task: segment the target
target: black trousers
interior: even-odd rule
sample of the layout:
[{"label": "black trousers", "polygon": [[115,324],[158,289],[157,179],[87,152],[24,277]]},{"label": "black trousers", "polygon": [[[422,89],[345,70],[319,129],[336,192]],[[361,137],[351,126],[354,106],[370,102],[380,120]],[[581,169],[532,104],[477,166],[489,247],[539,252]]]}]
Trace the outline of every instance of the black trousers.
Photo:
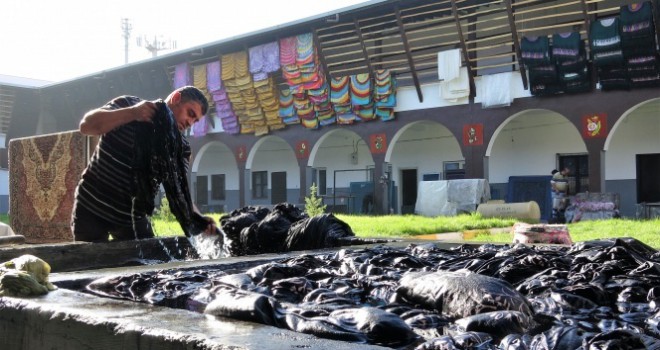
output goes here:
[{"label": "black trousers", "polygon": [[71,225],[74,241],[101,242],[108,242],[111,234],[114,240],[125,240],[150,238],[154,237],[154,235],[151,223],[144,214],[141,219],[136,219],[134,223],[130,225],[120,225],[111,222],[97,215],[91,211],[75,203],[72,214]]}]

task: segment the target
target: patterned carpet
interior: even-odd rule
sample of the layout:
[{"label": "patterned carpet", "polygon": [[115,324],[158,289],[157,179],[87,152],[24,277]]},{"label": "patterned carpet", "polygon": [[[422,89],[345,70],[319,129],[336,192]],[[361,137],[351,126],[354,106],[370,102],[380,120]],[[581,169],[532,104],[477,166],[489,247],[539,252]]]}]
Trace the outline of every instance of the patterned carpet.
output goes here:
[{"label": "patterned carpet", "polygon": [[75,188],[87,163],[87,138],[77,131],[65,132],[11,140],[9,146],[9,194],[11,225],[15,232],[25,236],[27,243],[71,242],[70,218],[73,205]]}]

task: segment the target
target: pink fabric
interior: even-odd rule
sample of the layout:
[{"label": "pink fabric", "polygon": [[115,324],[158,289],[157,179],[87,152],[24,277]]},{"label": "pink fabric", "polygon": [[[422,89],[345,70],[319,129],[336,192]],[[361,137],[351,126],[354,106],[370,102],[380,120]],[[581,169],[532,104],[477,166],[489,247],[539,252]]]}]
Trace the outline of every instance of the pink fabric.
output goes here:
[{"label": "pink fabric", "polygon": [[280,62],[281,66],[288,65],[296,65],[297,50],[296,52],[297,38],[294,36],[286,38],[280,39],[279,46],[280,58]]}]

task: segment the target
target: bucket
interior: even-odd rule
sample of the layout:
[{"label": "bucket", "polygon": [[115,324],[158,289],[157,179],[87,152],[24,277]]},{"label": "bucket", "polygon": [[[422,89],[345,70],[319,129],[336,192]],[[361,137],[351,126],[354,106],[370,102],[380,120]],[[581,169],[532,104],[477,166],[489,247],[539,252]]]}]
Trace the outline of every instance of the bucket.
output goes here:
[{"label": "bucket", "polygon": [[477,208],[477,212],[481,214],[484,217],[514,218],[530,222],[539,222],[541,217],[539,205],[534,200],[529,202],[511,203],[486,203],[480,204]]}]

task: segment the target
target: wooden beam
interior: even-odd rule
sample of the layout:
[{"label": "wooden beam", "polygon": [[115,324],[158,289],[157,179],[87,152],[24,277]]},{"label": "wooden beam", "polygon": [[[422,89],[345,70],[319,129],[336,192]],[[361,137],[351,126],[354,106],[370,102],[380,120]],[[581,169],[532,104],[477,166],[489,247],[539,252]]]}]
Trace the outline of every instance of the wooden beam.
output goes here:
[{"label": "wooden beam", "polygon": [[406,33],[404,29],[401,17],[399,6],[397,5],[395,8],[395,12],[399,29],[406,54],[411,73],[420,103],[423,102],[423,95],[421,90],[421,86],[417,74],[411,52]]},{"label": "wooden beam", "polygon": [[474,78],[466,43],[464,38],[460,21],[458,14],[458,8],[457,10],[456,0],[451,0],[452,12],[459,37],[462,54],[466,64],[468,74],[470,89],[470,96],[475,98],[476,94],[476,86],[474,80]]},{"label": "wooden beam", "polygon": [[528,82],[525,68],[522,59],[520,44],[514,17],[511,4],[511,0],[504,0],[507,12],[508,19],[513,41],[515,51],[521,75],[524,88],[526,91],[528,88]]},{"label": "wooden beam", "polygon": [[588,12],[588,7],[585,0],[581,0],[581,9],[583,14],[585,29],[587,34],[587,38],[590,38],[590,20]]},{"label": "wooden beam", "polygon": [[370,61],[366,47],[364,41],[363,34],[361,29],[357,18],[354,18],[354,25],[358,38],[363,56],[366,61],[367,66],[371,77],[375,79],[375,73]]},{"label": "wooden beam", "polygon": [[[323,69],[324,77],[328,86],[330,86],[331,80],[328,78],[330,77],[328,67],[326,63],[325,58],[322,52],[320,41],[318,35],[318,28],[314,27],[312,30],[314,47],[316,48],[316,53],[318,56],[320,62]],[[328,90],[328,93],[330,93],[330,90]]]}]

